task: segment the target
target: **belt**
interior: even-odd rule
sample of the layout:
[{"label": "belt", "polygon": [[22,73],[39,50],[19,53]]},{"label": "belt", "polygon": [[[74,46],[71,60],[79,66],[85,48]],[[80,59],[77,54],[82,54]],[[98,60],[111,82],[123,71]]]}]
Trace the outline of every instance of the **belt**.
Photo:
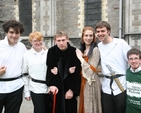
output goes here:
[{"label": "belt", "polygon": [[0,81],[12,81],[23,77],[28,75],[28,73],[24,73],[20,75],[21,76],[10,78],[0,78]]},{"label": "belt", "polygon": [[117,74],[113,76],[104,76],[109,79],[110,79],[110,87],[113,91],[112,87],[112,84],[114,79],[125,75],[121,74]]},{"label": "belt", "polygon": [[114,79],[125,75],[121,74],[117,74],[113,76],[104,76],[109,79]]},{"label": "belt", "polygon": [[45,84],[46,84],[46,81],[39,80],[32,78],[30,79],[34,82]]}]

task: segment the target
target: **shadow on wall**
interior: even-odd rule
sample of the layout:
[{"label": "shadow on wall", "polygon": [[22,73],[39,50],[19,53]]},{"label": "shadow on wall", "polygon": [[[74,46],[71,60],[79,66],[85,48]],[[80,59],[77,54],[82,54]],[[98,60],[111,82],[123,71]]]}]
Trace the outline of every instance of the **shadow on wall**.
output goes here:
[{"label": "shadow on wall", "polygon": [[0,40],[4,39],[5,35],[5,33],[4,32],[0,30]]},{"label": "shadow on wall", "polygon": [[0,21],[0,40],[4,39],[5,35],[5,34],[2,28],[2,23],[5,21],[1,20]]},{"label": "shadow on wall", "polygon": [[21,42],[26,46],[27,50],[31,49],[32,46],[28,40],[22,40]]}]

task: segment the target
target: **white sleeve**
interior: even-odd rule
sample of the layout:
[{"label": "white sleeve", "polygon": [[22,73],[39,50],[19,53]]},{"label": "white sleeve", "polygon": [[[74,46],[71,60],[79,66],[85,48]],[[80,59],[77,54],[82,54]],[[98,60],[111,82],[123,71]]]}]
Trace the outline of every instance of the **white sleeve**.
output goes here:
[{"label": "white sleeve", "polygon": [[[24,78],[23,76],[24,86],[24,97],[30,97],[29,84],[29,76],[25,76]],[[26,53],[24,56],[23,62],[23,66],[22,73],[25,74],[23,73],[28,73],[28,62],[26,57]]]}]

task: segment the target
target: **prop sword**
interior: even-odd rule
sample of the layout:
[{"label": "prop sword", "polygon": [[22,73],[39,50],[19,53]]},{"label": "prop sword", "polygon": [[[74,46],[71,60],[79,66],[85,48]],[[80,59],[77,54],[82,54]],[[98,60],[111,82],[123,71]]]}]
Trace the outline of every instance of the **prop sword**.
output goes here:
[{"label": "prop sword", "polygon": [[[115,81],[121,91],[124,92],[124,89],[118,78],[114,78]],[[115,74],[116,76],[115,71],[113,71],[111,67],[108,65],[106,65],[106,66],[110,72],[111,76],[115,76]]]}]

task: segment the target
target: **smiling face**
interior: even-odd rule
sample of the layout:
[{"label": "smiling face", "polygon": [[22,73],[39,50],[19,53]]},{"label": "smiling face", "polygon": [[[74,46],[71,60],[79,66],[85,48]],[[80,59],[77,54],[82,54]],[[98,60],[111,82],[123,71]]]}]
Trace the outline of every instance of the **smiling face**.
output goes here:
[{"label": "smiling face", "polygon": [[131,54],[130,56],[129,54],[128,62],[133,70],[136,70],[139,66],[140,68],[141,60],[140,58],[139,55],[135,54]]},{"label": "smiling face", "polygon": [[9,28],[8,32],[6,34],[9,44],[9,45],[13,45],[12,46],[16,44],[18,41],[20,37],[20,29],[19,32],[16,32],[13,28]]},{"label": "smiling face", "polygon": [[86,30],[84,33],[83,37],[83,41],[86,45],[90,45],[94,39],[94,34],[92,30]]},{"label": "smiling face", "polygon": [[104,27],[100,27],[102,28],[97,28],[96,30],[96,34],[99,40],[103,42],[103,43],[107,43],[108,42],[108,38],[110,35],[110,31],[106,29],[108,28]]},{"label": "smiling face", "polygon": [[34,31],[36,32],[32,32],[29,36],[29,40],[32,45],[33,49],[38,52],[42,50],[43,40],[42,34],[40,32]]},{"label": "smiling face", "polygon": [[33,37],[31,41],[32,46],[34,50],[38,52],[42,50],[42,44],[43,46],[42,40],[39,40],[35,37]]}]

